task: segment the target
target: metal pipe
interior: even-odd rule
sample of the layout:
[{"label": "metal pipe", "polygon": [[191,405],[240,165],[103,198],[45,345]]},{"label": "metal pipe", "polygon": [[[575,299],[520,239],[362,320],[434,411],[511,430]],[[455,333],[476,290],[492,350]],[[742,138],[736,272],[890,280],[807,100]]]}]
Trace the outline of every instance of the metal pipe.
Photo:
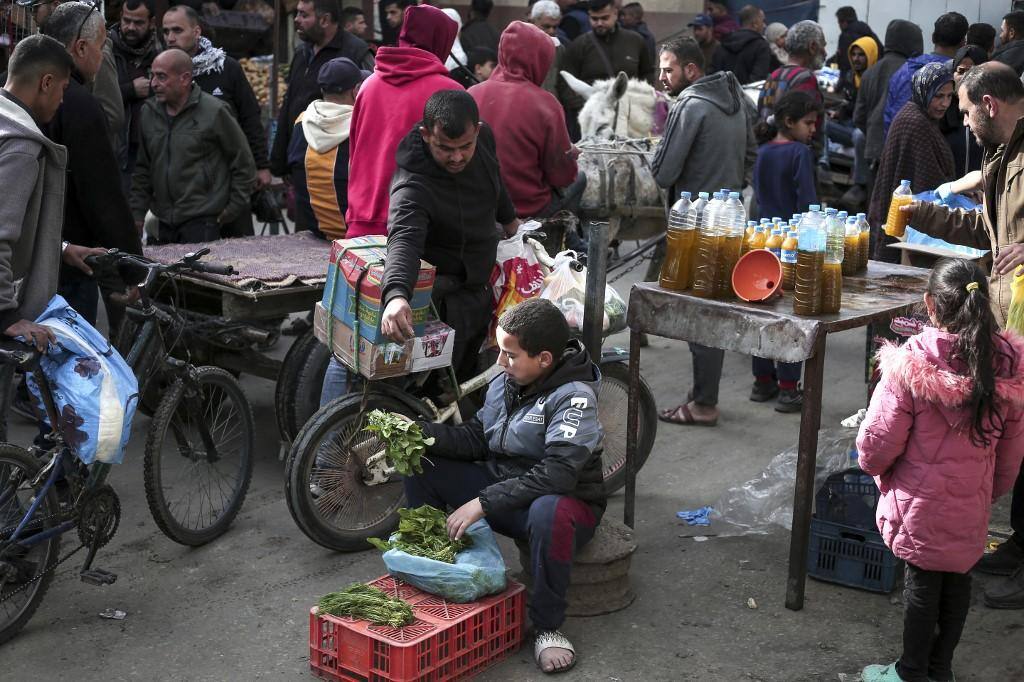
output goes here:
[{"label": "metal pipe", "polygon": [[807,566],[807,557],[815,478],[816,458],[822,403],[823,368],[825,359],[826,333],[820,329],[814,343],[814,354],[805,362],[803,400],[799,433],[798,452],[787,585],[786,607],[791,610],[803,609]]},{"label": "metal pipe", "polygon": [[605,294],[607,267],[607,249],[609,226],[607,222],[590,221],[588,225],[588,250],[586,286],[584,308],[583,339],[592,359],[599,358],[603,339],[603,329]]},{"label": "metal pipe", "polygon": [[629,382],[627,416],[626,471],[626,478],[623,523],[631,528],[635,528],[635,502],[636,460],[638,443],[640,374],[639,372],[641,331],[630,330]]}]

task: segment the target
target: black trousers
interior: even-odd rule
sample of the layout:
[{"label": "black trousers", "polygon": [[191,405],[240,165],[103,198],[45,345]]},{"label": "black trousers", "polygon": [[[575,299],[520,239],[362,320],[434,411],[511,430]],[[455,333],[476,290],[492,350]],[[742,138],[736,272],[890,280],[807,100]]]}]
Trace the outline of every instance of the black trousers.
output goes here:
[{"label": "black trousers", "polygon": [[1010,521],[1014,534],[1012,537],[1024,548],[1024,465],[1022,465],[1021,471],[1017,479],[1012,492],[1011,513]]},{"label": "black trousers", "polygon": [[903,652],[897,664],[897,671],[904,682],[947,682],[953,679],[952,666],[953,653],[960,639],[970,604],[971,578],[969,574],[923,570],[907,562],[905,567]]},{"label": "black trousers", "polygon": [[160,244],[185,243],[196,243],[213,241],[221,238],[221,227],[214,216],[191,219],[179,224],[172,224],[160,221],[158,231],[158,239]]}]

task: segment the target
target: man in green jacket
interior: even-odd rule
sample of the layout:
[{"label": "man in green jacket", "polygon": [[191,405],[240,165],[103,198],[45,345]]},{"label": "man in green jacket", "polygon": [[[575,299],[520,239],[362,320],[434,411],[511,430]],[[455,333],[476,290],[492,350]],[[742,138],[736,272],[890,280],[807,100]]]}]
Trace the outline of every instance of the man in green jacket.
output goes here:
[{"label": "man in green jacket", "polygon": [[143,106],[139,120],[140,144],[132,184],[131,207],[137,224],[141,225],[149,209],[159,218],[158,240],[162,243],[192,243],[219,239],[221,225],[232,221],[243,211],[249,210],[250,198],[256,179],[255,163],[244,134],[225,103],[206,93],[192,83],[192,60],[183,50],[172,48],[158,55],[152,66],[152,85],[155,96]]}]

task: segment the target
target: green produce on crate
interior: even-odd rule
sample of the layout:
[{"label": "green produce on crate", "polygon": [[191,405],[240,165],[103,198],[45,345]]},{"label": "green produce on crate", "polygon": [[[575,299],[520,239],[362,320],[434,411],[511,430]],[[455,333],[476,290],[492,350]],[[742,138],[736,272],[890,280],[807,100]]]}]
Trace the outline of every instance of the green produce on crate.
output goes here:
[{"label": "green produce on crate", "polygon": [[407,476],[424,473],[420,461],[427,446],[434,444],[434,438],[425,438],[419,425],[402,416],[378,409],[368,413],[366,430],[377,433],[384,442],[386,457],[398,473]]},{"label": "green produce on crate", "polygon": [[318,608],[320,613],[336,616],[348,616],[369,621],[376,625],[388,625],[394,627],[400,627],[410,624],[414,619],[412,607],[403,600],[391,597],[379,589],[362,583],[353,583],[341,591],[329,593],[320,598]]},{"label": "green produce on crate", "polygon": [[455,563],[455,554],[473,545],[472,541],[465,536],[458,540],[451,540],[448,535],[446,525],[446,516],[443,511],[429,505],[424,505],[414,509],[402,508],[398,510],[400,518],[398,530],[387,543],[377,538],[368,538],[369,543],[382,551],[397,549],[410,554],[448,563]]}]

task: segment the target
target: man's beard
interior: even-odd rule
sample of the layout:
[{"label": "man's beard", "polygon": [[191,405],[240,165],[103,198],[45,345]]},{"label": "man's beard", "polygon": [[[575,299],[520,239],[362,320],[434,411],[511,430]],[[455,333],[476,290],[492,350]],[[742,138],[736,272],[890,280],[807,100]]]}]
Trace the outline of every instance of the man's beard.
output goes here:
[{"label": "man's beard", "polygon": [[995,126],[991,117],[982,109],[978,109],[976,115],[976,121],[970,126],[978,144],[984,147],[993,147],[998,146],[999,142],[996,135]]},{"label": "man's beard", "polygon": [[685,76],[682,76],[679,85],[675,88],[670,91],[670,94],[674,97],[678,96],[686,89],[694,83],[691,81],[687,80]]},{"label": "man's beard", "polygon": [[303,31],[303,37],[305,41],[312,43],[318,43],[324,36],[324,32],[321,26],[317,24],[315,24],[308,29]]},{"label": "man's beard", "polygon": [[122,31],[122,37],[126,45],[133,48],[138,48],[147,42],[150,39],[151,31],[144,34],[140,34],[135,32],[128,32]]}]

